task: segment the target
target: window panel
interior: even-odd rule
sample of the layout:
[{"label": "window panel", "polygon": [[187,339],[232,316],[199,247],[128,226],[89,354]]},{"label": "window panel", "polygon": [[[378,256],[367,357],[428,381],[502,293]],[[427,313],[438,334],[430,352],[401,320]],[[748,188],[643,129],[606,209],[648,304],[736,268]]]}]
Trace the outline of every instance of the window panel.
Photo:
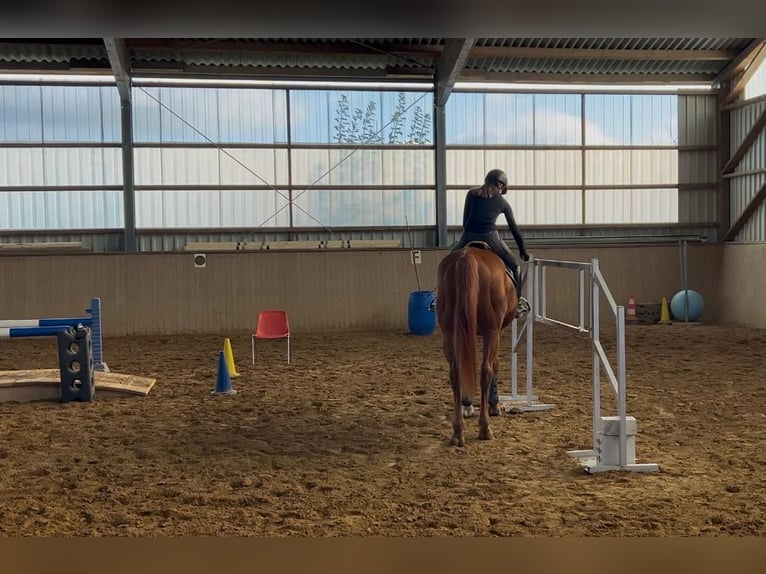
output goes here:
[{"label": "window panel", "polygon": [[535,224],[540,225],[549,224],[578,224],[582,222],[582,190],[537,190],[532,192],[526,192],[523,197],[532,196],[532,218],[528,221],[526,213],[522,217],[516,216],[518,224]]},{"label": "window panel", "polygon": [[122,226],[122,193],[117,191],[76,191],[59,190],[47,192],[0,192],[0,228],[4,229],[23,230],[117,228]]},{"label": "window panel", "polygon": [[581,155],[579,151],[550,150],[535,150],[534,155],[534,185],[581,185]]},{"label": "window panel", "polygon": [[41,86],[43,123],[43,137],[45,142],[103,142],[102,126],[101,92],[99,87],[60,86]]},{"label": "window panel", "polygon": [[391,144],[413,143],[426,145],[432,142],[433,119],[431,114],[433,97],[431,93],[336,90],[292,90],[290,94],[291,101],[292,141],[298,143],[328,144],[332,143]]},{"label": "window panel", "polygon": [[484,117],[484,94],[455,92],[450,95],[445,108],[445,132],[447,145],[481,145],[485,144]]},{"label": "window panel", "polygon": [[662,185],[678,183],[678,150],[641,150],[591,150],[586,152],[586,176],[588,185],[650,185],[655,184]]},{"label": "window panel", "polygon": [[39,86],[18,86],[6,85],[0,87],[0,141],[9,142],[42,142],[41,95],[41,90]]},{"label": "window panel", "polygon": [[319,185],[381,185],[383,181],[382,165],[383,151],[379,150],[328,149],[320,150],[293,149],[292,173],[294,185],[314,186]]},{"label": "window panel", "polygon": [[322,190],[312,189],[294,198],[295,208],[293,212],[294,225],[300,227],[353,227],[395,225],[405,225],[405,215],[410,225],[433,225],[435,221],[435,190]]},{"label": "window panel", "polygon": [[44,186],[43,152],[42,148],[0,148],[0,186]]},{"label": "window panel", "polygon": [[539,145],[581,145],[581,96],[574,94],[534,94],[534,144]]},{"label": "window panel", "polygon": [[434,150],[407,150],[385,150],[381,151],[383,173],[382,184],[387,185],[434,185]]},{"label": "window panel", "polygon": [[167,148],[161,150],[162,181],[157,183],[173,186],[190,185],[216,185],[220,183],[219,168],[219,151],[215,149],[199,149]]},{"label": "window panel", "polygon": [[219,151],[220,162],[221,184],[228,185],[242,184],[263,185],[286,185],[288,181],[287,160],[287,149],[257,149],[235,148],[224,148],[226,153]]},{"label": "window panel", "polygon": [[45,185],[57,186],[104,185],[104,156],[102,148],[43,148],[43,158],[45,173]]},{"label": "window panel", "polygon": [[630,189],[626,190],[586,190],[586,224],[662,223],[674,223],[678,221],[678,193],[676,189]]}]

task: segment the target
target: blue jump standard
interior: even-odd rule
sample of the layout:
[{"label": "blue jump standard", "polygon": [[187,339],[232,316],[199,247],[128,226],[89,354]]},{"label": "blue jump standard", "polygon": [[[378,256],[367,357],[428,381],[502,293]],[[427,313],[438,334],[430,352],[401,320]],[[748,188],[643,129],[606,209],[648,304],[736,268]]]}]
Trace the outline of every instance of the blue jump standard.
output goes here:
[{"label": "blue jump standard", "polygon": [[80,326],[90,328],[92,337],[93,355],[96,371],[110,371],[103,359],[103,350],[101,322],[101,305],[100,298],[92,298],[90,307],[85,310],[89,315],[85,317],[53,318],[10,320],[0,320],[0,338],[56,336],[60,332],[70,327],[76,328]]}]

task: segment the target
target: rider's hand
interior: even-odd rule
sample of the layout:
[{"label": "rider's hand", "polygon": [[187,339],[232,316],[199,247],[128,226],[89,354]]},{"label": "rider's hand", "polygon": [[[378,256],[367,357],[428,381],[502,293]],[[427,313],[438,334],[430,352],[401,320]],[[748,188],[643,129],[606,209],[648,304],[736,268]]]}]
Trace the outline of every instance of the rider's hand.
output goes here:
[{"label": "rider's hand", "polygon": [[525,251],[521,251],[520,254],[521,258],[526,262],[529,261],[530,257],[530,255]]}]

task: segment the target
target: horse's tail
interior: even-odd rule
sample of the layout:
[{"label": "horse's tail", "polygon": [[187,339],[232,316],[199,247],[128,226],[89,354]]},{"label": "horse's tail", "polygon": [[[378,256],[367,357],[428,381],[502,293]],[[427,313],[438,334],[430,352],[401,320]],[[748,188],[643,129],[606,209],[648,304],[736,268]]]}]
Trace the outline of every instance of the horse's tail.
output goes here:
[{"label": "horse's tail", "polygon": [[457,286],[457,296],[454,309],[454,352],[458,362],[458,376],[462,402],[466,406],[470,405],[476,390],[476,340],[479,288],[479,280],[478,263],[476,258],[467,253],[461,256],[456,263],[455,271]]}]

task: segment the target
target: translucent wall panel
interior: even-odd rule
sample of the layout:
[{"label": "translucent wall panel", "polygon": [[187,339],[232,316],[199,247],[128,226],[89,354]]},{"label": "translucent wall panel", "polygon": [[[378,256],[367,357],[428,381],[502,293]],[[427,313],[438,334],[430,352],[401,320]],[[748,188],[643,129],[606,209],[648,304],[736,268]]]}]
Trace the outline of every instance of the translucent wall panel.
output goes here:
[{"label": "translucent wall panel", "polygon": [[294,225],[301,227],[350,227],[396,225],[404,226],[406,217],[410,225],[435,225],[435,190],[381,190],[377,191],[363,190],[320,190],[312,189],[294,197]]},{"label": "translucent wall panel", "polygon": [[565,151],[561,150],[541,151],[534,151],[534,185],[581,185],[581,154],[577,151]]},{"label": "translucent wall panel", "polygon": [[383,185],[435,185],[434,166],[434,151],[429,149],[423,150],[382,150]]},{"label": "translucent wall panel", "polygon": [[433,151],[412,149],[401,150],[337,149],[312,150],[306,149],[293,149],[292,154],[292,175],[294,184],[299,186],[320,185],[390,185],[395,186],[418,185],[432,185],[434,180]]},{"label": "translucent wall panel", "polygon": [[121,138],[120,129],[120,105],[116,86],[0,86],[0,141],[13,142],[119,142]]},{"label": "translucent wall panel", "polygon": [[282,90],[212,88],[162,88],[138,87],[133,89],[134,101],[134,137],[136,142],[241,143],[285,143],[287,138],[286,92]]},{"label": "translucent wall panel", "polygon": [[220,183],[224,185],[240,185],[244,184],[261,185],[286,185],[288,180],[287,157],[289,152],[285,149],[257,149],[235,148],[224,148],[225,152],[219,150],[220,172]]},{"label": "translucent wall panel", "polygon": [[678,150],[588,150],[586,154],[586,180],[588,185],[608,185],[655,184],[664,185],[678,183]]},{"label": "translucent wall panel", "polygon": [[42,142],[41,99],[40,86],[0,86],[0,141],[9,142]]},{"label": "translucent wall panel", "polygon": [[[561,224],[577,224],[582,223],[582,190],[536,190],[531,192],[519,192],[517,200],[522,208],[521,200],[526,200],[533,205],[524,205],[525,211],[515,216],[519,224],[536,224],[540,225]],[[527,215],[532,211],[532,216]]]},{"label": "translucent wall panel", "polygon": [[56,186],[104,185],[104,156],[102,148],[44,148],[43,153],[45,185]]},{"label": "translucent wall panel", "polygon": [[447,150],[447,181],[449,186],[461,185],[467,187],[481,185],[487,172],[494,168],[504,169],[509,179],[509,186],[552,185],[560,185],[564,186],[581,185],[581,156],[579,151],[558,150]]},{"label": "translucent wall panel", "polygon": [[134,148],[136,185],[166,185],[170,186],[187,185],[285,185],[288,179],[287,172],[287,149],[264,149],[224,148],[226,153],[216,148],[164,148]]},{"label": "translucent wall panel", "polygon": [[479,94],[458,92],[451,95],[447,105],[447,115],[446,136],[448,145],[481,145],[494,144],[517,145],[579,145],[581,141],[581,104],[579,95],[561,94]]},{"label": "translucent wall panel", "polygon": [[65,186],[98,185],[122,185],[121,172],[122,168],[121,150],[114,148],[0,148],[0,186]]},{"label": "translucent wall panel", "polygon": [[649,95],[585,94],[586,145],[678,145],[677,115],[678,111],[678,95]]},{"label": "translucent wall panel", "polygon": [[122,213],[122,194],[118,191],[57,191],[47,192],[0,192],[0,229],[13,229],[36,230],[55,229],[115,228],[123,226]]},{"label": "translucent wall panel", "polygon": [[744,90],[744,98],[747,99],[755,98],[760,96],[766,94],[766,60],[762,60],[757,70],[746,84]]},{"label": "translucent wall panel", "polygon": [[289,213],[287,209],[287,191],[256,190],[238,191],[220,191],[172,190],[154,191],[138,190],[136,194],[136,225],[140,228],[158,228],[165,227],[196,228],[238,226],[255,228],[260,227],[286,227],[289,223]]},{"label": "translucent wall panel", "polygon": [[534,144],[539,145],[579,145],[581,141],[581,96],[570,94],[534,94]]},{"label": "translucent wall panel", "polygon": [[634,189],[630,190],[586,190],[586,224],[658,223],[674,223],[678,221],[678,193],[676,189]]},{"label": "translucent wall panel", "polygon": [[[547,225],[580,224],[582,217],[582,190],[510,190],[505,197],[511,207],[516,222],[520,225]],[[447,211],[448,225],[462,225],[462,217],[467,191],[450,189],[447,193]],[[498,230],[504,233],[509,228],[505,218],[502,214],[497,221]]]},{"label": "translucent wall panel", "polygon": [[44,182],[43,153],[42,148],[0,148],[0,186],[42,186]]},{"label": "translucent wall panel", "polygon": [[[447,145],[473,145],[482,144],[485,140],[485,94],[453,92],[447,102],[445,112],[445,133]],[[493,117],[498,117],[498,124],[501,117],[494,115],[498,113],[498,109],[505,109],[503,94],[493,94],[491,102],[493,103]]]},{"label": "translucent wall panel", "polygon": [[405,143],[428,144],[432,143],[433,123],[432,113],[433,97],[432,93],[335,90],[291,90],[290,95],[292,142],[299,143],[329,144],[335,143],[386,144],[401,144]]}]

